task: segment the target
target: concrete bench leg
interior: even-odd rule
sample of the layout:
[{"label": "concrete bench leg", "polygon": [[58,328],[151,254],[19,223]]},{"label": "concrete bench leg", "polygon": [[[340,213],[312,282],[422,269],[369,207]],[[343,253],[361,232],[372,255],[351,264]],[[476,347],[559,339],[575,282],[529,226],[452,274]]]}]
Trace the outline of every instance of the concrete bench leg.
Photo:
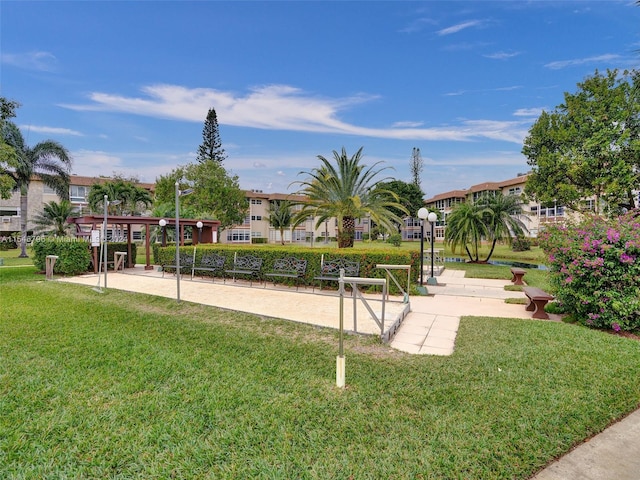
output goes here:
[{"label": "concrete bench leg", "polygon": [[529,300],[529,304],[526,307],[526,311],[533,311],[532,318],[541,319],[549,319],[549,315],[545,312],[544,308],[548,301],[546,300]]},{"label": "concrete bench leg", "polygon": [[523,278],[524,274],[514,273],[513,276],[512,281],[514,284],[515,285],[524,285]]}]

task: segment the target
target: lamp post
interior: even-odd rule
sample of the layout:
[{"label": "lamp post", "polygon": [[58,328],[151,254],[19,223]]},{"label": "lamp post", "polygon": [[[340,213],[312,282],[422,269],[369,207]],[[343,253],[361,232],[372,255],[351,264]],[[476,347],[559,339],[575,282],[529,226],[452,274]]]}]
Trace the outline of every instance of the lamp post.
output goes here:
[{"label": "lamp post", "polygon": [[198,244],[202,243],[201,242],[201,235],[203,226],[203,222],[202,221],[198,221],[196,224],[196,225],[198,229]]},{"label": "lamp post", "polygon": [[180,233],[179,218],[179,201],[180,197],[188,194],[193,193],[193,189],[179,190],[179,181],[175,181],[175,199],[176,213],[175,211],[176,219],[175,225],[176,233],[176,255],[175,259],[176,263],[177,299],[178,304],[180,301],[180,270],[181,272],[179,250],[182,237]]},{"label": "lamp post", "polygon": [[162,247],[166,247],[166,229],[167,221],[164,219],[160,219],[158,223],[162,229]]},{"label": "lamp post", "polygon": [[103,256],[104,278],[104,288],[107,288],[107,249],[108,242],[107,237],[107,228],[108,206],[111,205],[117,205],[121,203],[121,200],[115,200],[109,201],[107,195],[104,195],[103,200],[104,207],[103,230]]},{"label": "lamp post", "polygon": [[423,207],[418,210],[417,214],[421,221],[421,234],[420,257],[420,286],[423,286],[423,280],[424,258],[424,223],[427,218],[429,214],[428,210]]},{"label": "lamp post", "polygon": [[427,281],[427,285],[437,285],[437,281],[434,275],[434,225],[437,220],[437,214],[434,212],[429,212],[427,219],[431,225],[430,242],[431,240],[431,274]]}]

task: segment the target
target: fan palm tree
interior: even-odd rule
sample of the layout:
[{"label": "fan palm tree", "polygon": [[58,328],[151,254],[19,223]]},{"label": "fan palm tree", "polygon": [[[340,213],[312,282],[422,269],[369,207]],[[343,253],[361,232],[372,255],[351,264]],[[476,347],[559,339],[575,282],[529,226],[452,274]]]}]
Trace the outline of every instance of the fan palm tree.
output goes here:
[{"label": "fan palm tree", "polygon": [[388,178],[375,179],[385,168],[377,169],[379,162],[370,167],[360,163],[362,156],[362,146],[350,159],[343,146],[341,153],[333,151],[335,166],[327,159],[319,154],[321,166],[309,172],[299,172],[308,176],[308,180],[293,182],[302,186],[298,194],[306,195],[309,200],[295,216],[293,225],[298,225],[303,222],[311,215],[317,219],[315,228],[319,227],[325,220],[334,217],[338,220],[338,248],[353,247],[355,232],[355,221],[359,218],[365,218],[368,214],[372,221],[390,231],[394,231],[402,220],[390,209],[394,208],[408,215],[405,208],[399,203],[397,194],[383,188],[375,188],[378,183],[392,179]]},{"label": "fan palm tree", "polygon": [[292,211],[293,202],[286,200],[275,200],[269,204],[268,218],[269,224],[280,232],[281,244],[285,245],[284,236],[284,230],[292,226],[294,215]]},{"label": "fan palm tree", "polygon": [[72,161],[68,152],[60,143],[52,140],[44,140],[31,147],[27,146],[23,136],[18,127],[11,122],[5,122],[2,134],[5,142],[14,149],[17,161],[15,168],[2,172],[10,176],[15,183],[14,190],[20,193],[21,252],[19,258],[28,258],[26,251],[28,200],[28,191],[31,180],[36,176],[47,186],[53,189],[62,200],[69,200],[69,189],[70,177],[69,173]]},{"label": "fan palm tree", "polygon": [[34,218],[34,223],[37,225],[36,232],[42,234],[49,234],[61,236],[66,236],[69,231],[71,226],[67,223],[67,219],[75,214],[74,206],[67,200],[63,200],[59,203],[52,201],[44,205],[43,212]]},{"label": "fan palm tree", "polygon": [[523,216],[522,203],[519,196],[511,195],[504,196],[501,192],[499,194],[481,197],[478,204],[483,208],[483,219],[487,228],[488,238],[491,242],[491,248],[485,261],[489,261],[493,253],[497,241],[505,240],[511,246],[514,237],[529,231],[519,216]]},{"label": "fan palm tree", "polygon": [[479,262],[478,252],[481,240],[488,232],[483,216],[484,210],[479,204],[465,202],[455,206],[451,213],[447,216],[446,223],[445,243],[455,252],[458,246],[464,246],[466,252],[471,262]]},{"label": "fan palm tree", "polygon": [[89,207],[94,211],[102,211],[104,207],[103,203],[105,194],[109,201],[119,200],[122,202],[117,205],[108,205],[108,214],[133,215],[143,209],[147,209],[153,202],[151,195],[146,189],[137,186],[131,182],[119,180],[93,184],[89,192],[88,199]]}]

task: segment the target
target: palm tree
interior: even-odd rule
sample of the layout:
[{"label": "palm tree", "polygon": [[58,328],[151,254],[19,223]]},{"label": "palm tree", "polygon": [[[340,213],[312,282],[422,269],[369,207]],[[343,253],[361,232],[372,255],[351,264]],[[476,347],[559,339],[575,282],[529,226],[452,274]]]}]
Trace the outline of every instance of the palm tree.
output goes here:
[{"label": "palm tree", "polygon": [[268,220],[271,226],[275,228],[280,232],[281,244],[285,245],[284,236],[284,230],[288,228],[292,225],[294,214],[293,216],[292,210],[293,202],[286,200],[275,200],[269,205]]},{"label": "palm tree", "polygon": [[506,196],[501,193],[493,195],[482,197],[479,201],[479,205],[484,208],[483,213],[483,219],[488,231],[488,238],[492,242],[490,251],[485,260],[488,262],[492,255],[496,244],[498,240],[506,240],[509,246],[515,237],[529,231],[523,222],[519,217],[523,214],[521,198],[519,196],[511,195]]},{"label": "palm tree", "polygon": [[362,147],[349,159],[343,146],[341,153],[333,151],[336,166],[319,154],[321,166],[309,172],[299,172],[309,175],[309,179],[297,182],[302,188],[298,193],[307,196],[309,200],[295,216],[294,225],[302,223],[311,215],[317,219],[315,228],[319,227],[325,220],[334,217],[338,219],[338,248],[353,247],[356,219],[369,215],[372,221],[392,232],[403,221],[389,209],[395,208],[406,214],[406,209],[399,203],[397,194],[383,188],[375,188],[378,184],[391,178],[374,179],[386,168],[376,169],[379,162],[370,167],[361,164]]},{"label": "palm tree", "polygon": [[5,122],[2,134],[5,142],[13,148],[17,156],[17,164],[15,168],[4,172],[12,178],[15,183],[14,191],[20,191],[21,243],[21,249],[20,258],[27,258],[26,249],[28,202],[28,189],[31,181],[35,175],[47,186],[53,189],[62,200],[68,200],[70,179],[69,172],[72,162],[68,151],[58,142],[51,140],[45,140],[32,147],[26,145],[22,134],[16,125],[11,122]]},{"label": "palm tree", "polygon": [[[456,205],[446,219],[447,223],[445,237],[445,242],[455,252],[458,246],[464,246],[471,262],[479,262],[478,253],[480,243],[483,236],[487,235],[487,227],[483,218],[484,210],[478,203],[464,203]],[[471,251],[468,249],[471,245]]]},{"label": "palm tree", "polygon": [[52,201],[45,204],[42,213],[35,217],[34,222],[37,226],[36,232],[43,234],[51,234],[61,236],[66,236],[70,229],[71,225],[67,223],[67,218],[74,216],[75,212],[74,206],[67,200],[63,200],[59,203]]},{"label": "palm tree", "polygon": [[108,205],[108,214],[133,215],[147,209],[153,202],[151,195],[147,190],[128,181],[118,179],[117,180],[93,184],[89,192],[88,199],[89,208],[94,211],[103,211],[104,196],[106,195],[109,201],[119,200],[122,202],[117,205]]}]

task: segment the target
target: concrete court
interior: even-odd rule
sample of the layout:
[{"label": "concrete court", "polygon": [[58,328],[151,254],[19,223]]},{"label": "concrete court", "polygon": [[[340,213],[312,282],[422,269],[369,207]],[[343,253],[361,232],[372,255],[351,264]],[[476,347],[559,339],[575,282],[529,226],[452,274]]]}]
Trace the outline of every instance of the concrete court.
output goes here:
[{"label": "concrete court", "polygon": [[[437,278],[440,285],[428,287],[430,296],[411,296],[411,310],[391,343],[392,348],[413,354],[449,355],[453,352],[460,317],[468,315],[531,319],[531,314],[521,305],[504,304],[504,299],[523,297],[521,292],[506,292],[503,287],[511,282],[502,280],[466,279],[462,271],[446,270]],[[303,289],[298,292],[257,285],[250,287],[238,287],[229,282],[224,286],[219,280],[212,284],[210,280],[191,280],[186,275],[181,282],[181,299],[250,313],[337,328],[339,313],[339,298],[334,294],[319,294]],[[577,447],[535,475],[531,480],[640,480],[640,409]],[[170,297],[176,297],[176,278],[172,275],[161,276],[157,271],[146,271],[139,266],[122,273],[108,273],[108,287],[130,291]],[[379,329],[362,306],[358,305],[358,332],[379,333]],[[97,283],[97,275],[85,275],[60,280],[94,287]],[[352,299],[345,298],[344,320],[347,330],[352,324]],[[551,315],[550,321],[558,321],[559,317]]]}]

